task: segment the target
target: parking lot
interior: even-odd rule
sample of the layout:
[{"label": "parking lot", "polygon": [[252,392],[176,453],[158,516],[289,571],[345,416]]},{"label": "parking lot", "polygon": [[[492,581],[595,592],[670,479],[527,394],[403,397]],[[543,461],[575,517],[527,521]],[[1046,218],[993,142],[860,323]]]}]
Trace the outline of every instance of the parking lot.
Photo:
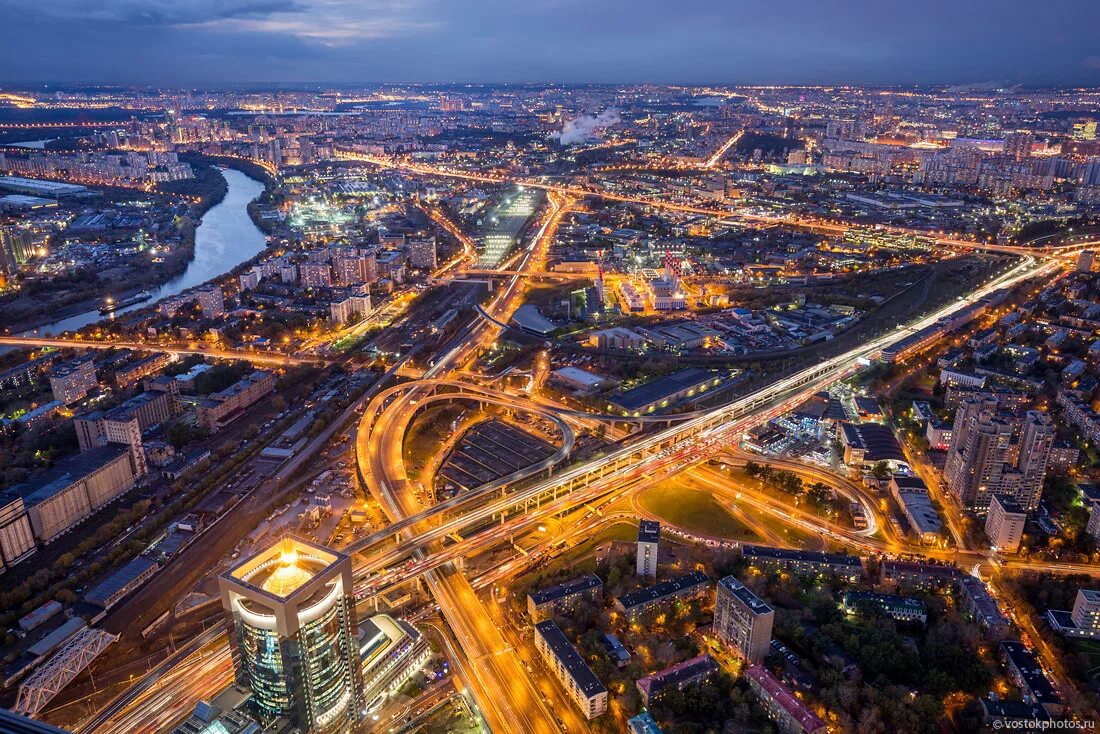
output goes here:
[{"label": "parking lot", "polygon": [[552,444],[511,424],[494,419],[474,427],[455,447],[444,463],[440,473],[441,478],[440,497],[452,496],[459,491],[476,487],[543,460],[553,454],[556,449]]}]

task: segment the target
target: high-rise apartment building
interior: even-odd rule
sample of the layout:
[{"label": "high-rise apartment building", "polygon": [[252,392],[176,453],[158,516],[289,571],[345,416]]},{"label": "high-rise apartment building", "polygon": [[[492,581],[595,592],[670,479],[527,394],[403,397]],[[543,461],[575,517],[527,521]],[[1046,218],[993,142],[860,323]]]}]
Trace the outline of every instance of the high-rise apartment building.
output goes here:
[{"label": "high-rise apartment building", "polygon": [[1014,157],[1017,161],[1030,156],[1034,137],[1030,132],[1022,131],[1016,131],[1005,136],[1003,154]]},{"label": "high-rise apartment building", "polygon": [[981,398],[965,401],[959,406],[952,432],[952,440],[944,470],[946,481],[951,491],[966,508],[974,510],[983,510],[989,507],[991,495],[1000,492],[1015,498],[1026,511],[1037,507],[1053,444],[1054,430],[1048,416],[1038,411],[1028,411],[1023,417],[998,412],[996,399]]},{"label": "high-rise apartment building", "polygon": [[33,247],[32,235],[27,231],[14,226],[0,226],[0,274],[9,275],[15,273],[19,266],[23,264],[30,257]]},{"label": "high-rise apartment building", "polygon": [[1015,496],[1016,500],[1027,510],[1033,510],[1038,506],[1055,436],[1054,427],[1048,415],[1039,411],[1031,410],[1026,413],[1020,430],[1016,454],[1016,464],[1021,475],[1021,484]]},{"label": "high-rise apartment building", "polygon": [[216,286],[211,286],[199,289],[194,292],[194,299],[199,305],[205,318],[217,318],[225,314],[224,295],[220,287]]},{"label": "high-rise apartment building", "polygon": [[438,263],[436,239],[433,237],[420,240],[413,240],[409,242],[409,263],[414,267],[429,270],[434,270],[438,267]]},{"label": "high-rise apartment building", "polygon": [[752,664],[761,662],[768,653],[770,648],[774,618],[774,610],[737,579],[733,576],[727,576],[719,581],[716,587],[713,630],[720,640],[732,646],[738,655]]},{"label": "high-rise apartment building", "polygon": [[1019,549],[1026,521],[1026,513],[1023,508],[1014,498],[1002,493],[997,493],[992,496],[986,520],[985,529],[986,534],[992,546],[1003,551],[1013,553]]},{"label": "high-rise apartment building", "polygon": [[298,264],[298,272],[301,285],[305,288],[312,288],[331,287],[333,284],[330,264],[326,262],[318,262],[309,261]]},{"label": "high-rise apartment building", "polygon": [[1100,590],[1086,589],[1079,589],[1071,614],[1071,618],[1074,624],[1082,634],[1090,636],[1100,636]]},{"label": "high-rise apartment building", "polygon": [[290,536],[230,569],[219,577],[222,602],[229,619],[234,662],[239,682],[251,688],[254,713],[265,722],[284,717],[308,734],[351,734],[363,709],[361,671],[351,562],[349,556]]},{"label": "high-rise apartment building", "polygon": [[658,554],[660,535],[660,523],[656,521],[641,520],[639,526],[636,555],[636,575],[645,577],[656,578],[657,572]]}]

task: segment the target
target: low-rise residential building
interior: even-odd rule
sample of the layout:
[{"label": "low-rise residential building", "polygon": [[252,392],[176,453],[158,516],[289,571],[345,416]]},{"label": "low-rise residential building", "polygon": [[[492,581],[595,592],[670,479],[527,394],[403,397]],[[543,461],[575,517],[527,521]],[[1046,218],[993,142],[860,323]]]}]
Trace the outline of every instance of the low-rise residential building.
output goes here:
[{"label": "low-rise residential building", "polygon": [[657,723],[647,711],[644,711],[639,714],[627,720],[630,734],[662,734],[662,731]]},{"label": "low-rise residential building", "polygon": [[672,689],[679,690],[707,681],[717,674],[719,667],[716,661],[708,654],[703,654],[640,679],[636,683],[643,705],[648,707],[664,693]]},{"label": "low-rise residential building", "polygon": [[1001,610],[996,600],[990,593],[985,583],[979,578],[969,575],[962,575],[958,582],[959,590],[959,603],[962,608],[969,613],[987,638],[998,640],[1006,637],[1010,630],[1011,624],[1009,620]]},{"label": "low-rise residential building", "polygon": [[581,599],[596,601],[602,599],[603,584],[600,578],[593,574],[587,574],[575,579],[529,593],[527,597],[527,607],[530,617],[537,622],[566,611],[575,605]]},{"label": "low-rise residential building", "polygon": [[866,605],[877,609],[887,616],[901,622],[916,622],[922,624],[927,623],[927,610],[924,602],[916,598],[897,595],[868,592],[849,591],[843,594],[841,605],[845,612],[851,614],[855,613],[862,607]]},{"label": "low-rise residential building", "polygon": [[703,592],[710,582],[709,577],[700,570],[661,582],[652,586],[624,594],[614,601],[614,607],[629,618],[633,618],[643,613],[673,600],[691,598]]},{"label": "low-rise residential building", "polygon": [[853,579],[859,578],[864,571],[860,557],[846,554],[784,549],[764,546],[744,545],[742,551],[745,560],[751,565],[761,569],[774,571],[787,570],[802,574],[835,573],[842,578]]},{"label": "low-rise residential building", "polygon": [[535,624],[535,644],[537,649],[586,718],[590,720],[603,714],[607,708],[608,691],[606,687],[595,675],[555,622],[550,619]]},{"label": "low-rise residential building", "polygon": [[765,668],[758,664],[746,669],[745,675],[752,690],[769,716],[777,725],[782,734],[824,734],[827,730],[826,724],[800,699]]},{"label": "low-rise residential building", "polygon": [[1063,705],[1056,691],[1044,672],[1034,652],[1018,641],[1002,641],[1001,651],[1010,675],[1022,692],[1024,700],[1040,705],[1052,716],[1059,716],[1063,710]]},{"label": "low-rise residential building", "polygon": [[113,378],[115,383],[121,387],[127,387],[146,377],[158,372],[173,361],[173,355],[166,353],[156,353],[115,369]]},{"label": "low-rise residential building", "polygon": [[905,561],[883,561],[881,568],[881,575],[883,583],[913,586],[917,588],[932,588],[954,583],[963,577],[964,573],[952,565]]},{"label": "low-rise residential building", "polygon": [[222,391],[214,393],[196,407],[196,414],[199,424],[213,434],[237,418],[246,410],[275,389],[274,373],[263,371],[256,371]]}]

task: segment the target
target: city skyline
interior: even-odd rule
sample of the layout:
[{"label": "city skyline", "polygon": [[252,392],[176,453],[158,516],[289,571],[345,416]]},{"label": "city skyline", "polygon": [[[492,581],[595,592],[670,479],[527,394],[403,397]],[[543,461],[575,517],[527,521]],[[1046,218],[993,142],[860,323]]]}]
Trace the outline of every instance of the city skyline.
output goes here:
[{"label": "city skyline", "polygon": [[54,82],[173,85],[248,83],[563,83],[1088,85],[1100,83],[1100,52],[1090,31],[1100,24],[1100,7],[1077,0],[1057,0],[1038,9],[1023,0],[955,4],[940,0],[919,8],[879,8],[872,14],[859,2],[732,7],[694,0],[686,3],[550,0],[519,5],[495,0],[458,4],[427,0],[359,2],[340,0],[246,0],[170,3],[159,0],[100,0],[94,3],[0,1],[0,24],[21,30],[8,40],[9,57],[1,81],[22,84]]},{"label": "city skyline", "polygon": [[[0,730],[82,734],[383,734],[646,734],[739,731],[827,734],[962,732],[1062,728],[1100,717],[1100,85],[904,84],[905,70],[929,79],[972,47],[1004,78],[1021,68],[1034,79],[1091,65],[1081,33],[1046,34],[1066,6],[886,9],[857,18],[852,4],[802,8],[617,5],[544,0],[483,19],[492,5],[323,0],[64,0],[37,8],[20,58],[89,76],[87,84],[0,84],[0,613],[3,630]],[[575,74],[789,73],[813,56],[830,75],[842,45],[849,79],[873,62],[889,85],[566,83]],[[555,83],[296,83],[295,75],[354,73],[379,55],[419,76],[458,53],[446,73],[552,74]],[[210,73],[223,81],[169,86],[165,78]],[[225,80],[258,69],[277,81],[240,85]],[[161,79],[154,85],[110,84],[114,73]],[[0,0],[0,15],[30,3]],[[220,43],[250,39],[226,57]],[[728,40],[720,62],[707,43]]]}]

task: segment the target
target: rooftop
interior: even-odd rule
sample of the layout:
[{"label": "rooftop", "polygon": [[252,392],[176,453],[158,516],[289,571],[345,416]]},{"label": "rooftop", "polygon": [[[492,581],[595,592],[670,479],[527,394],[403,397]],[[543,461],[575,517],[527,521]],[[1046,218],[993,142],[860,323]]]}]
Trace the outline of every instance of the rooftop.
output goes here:
[{"label": "rooftop", "polygon": [[748,558],[759,558],[786,561],[825,564],[833,566],[862,567],[861,562],[858,556],[839,553],[830,553],[815,551],[792,550],[763,546],[744,545],[742,549],[743,555]]},{"label": "rooftop", "polygon": [[621,596],[618,602],[627,610],[654,602],[666,597],[703,584],[709,583],[709,577],[700,570],[656,584],[650,587],[630,592]]},{"label": "rooftop", "polygon": [[1010,495],[999,493],[994,493],[992,498],[1002,509],[1006,514],[1013,514],[1026,515],[1026,510]]},{"label": "rooftop", "polygon": [[639,410],[683,391],[692,389],[708,381],[724,375],[724,373],[696,368],[688,368],[666,376],[655,379],[631,389],[612,399],[612,403],[627,411]]},{"label": "rooftop", "polygon": [[870,462],[885,461],[892,461],[905,464],[905,457],[898,442],[891,429],[885,425],[878,423],[841,423],[845,443],[853,447],[865,450],[865,459]]},{"label": "rooftop", "polygon": [[640,520],[637,542],[644,543],[658,543],[660,538],[660,522],[652,520]]},{"label": "rooftop", "polygon": [[1060,701],[1058,695],[1038,662],[1034,653],[1021,642],[1009,640],[1001,643],[1001,647],[1006,656],[1019,673],[1031,695],[1039,704],[1056,703]]},{"label": "rooftop", "polygon": [[27,505],[39,504],[65,489],[81,479],[122,456],[129,453],[130,447],[119,444],[109,444],[104,446],[91,449],[64,460],[27,481],[10,489],[8,493],[21,496]]},{"label": "rooftop", "polygon": [[296,538],[287,537],[229,570],[226,574],[231,578],[281,599],[287,598],[323,571],[344,558],[343,554]]},{"label": "rooftop", "polygon": [[583,691],[586,696],[591,697],[607,691],[606,687],[595,675],[555,622],[551,620],[546,620],[535,625],[535,629],[567,671],[578,687]]},{"label": "rooftop", "polygon": [[773,611],[771,607],[757,596],[734,576],[730,575],[720,580],[719,584],[745,605],[755,614],[765,614]]},{"label": "rooftop", "polygon": [[748,668],[745,672],[746,677],[757,684],[767,695],[781,707],[806,731],[815,731],[825,727],[824,722],[802,701],[798,698],[773,675],[759,663]]},{"label": "rooftop", "polygon": [[683,683],[714,673],[718,670],[718,663],[708,654],[704,654],[680,663],[638,680],[636,684],[650,696],[666,687]]},{"label": "rooftop", "polygon": [[603,586],[599,577],[593,574],[586,575],[549,587],[528,594],[536,605],[540,605],[558,600],[576,594]]}]

